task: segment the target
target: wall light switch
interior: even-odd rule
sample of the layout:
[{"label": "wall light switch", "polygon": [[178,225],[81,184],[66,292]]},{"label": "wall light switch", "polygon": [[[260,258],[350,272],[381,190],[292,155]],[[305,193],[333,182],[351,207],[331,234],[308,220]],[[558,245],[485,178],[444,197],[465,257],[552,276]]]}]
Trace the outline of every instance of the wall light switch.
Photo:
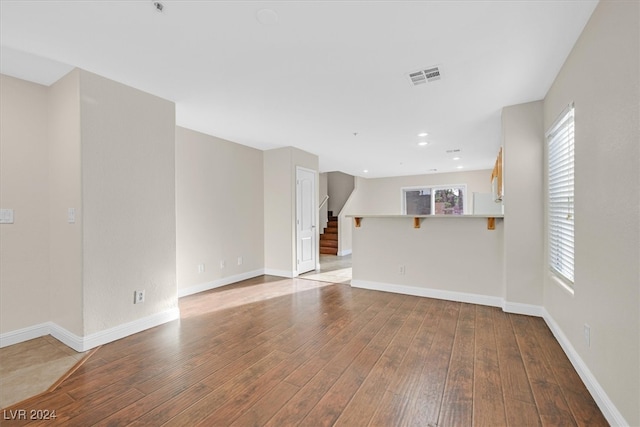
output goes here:
[{"label": "wall light switch", "polygon": [[68,208],[68,212],[67,219],[68,223],[71,224],[75,223],[76,219],[76,215],[75,208]]},{"label": "wall light switch", "polygon": [[14,210],[12,209],[0,209],[0,224],[13,224],[14,222]]}]

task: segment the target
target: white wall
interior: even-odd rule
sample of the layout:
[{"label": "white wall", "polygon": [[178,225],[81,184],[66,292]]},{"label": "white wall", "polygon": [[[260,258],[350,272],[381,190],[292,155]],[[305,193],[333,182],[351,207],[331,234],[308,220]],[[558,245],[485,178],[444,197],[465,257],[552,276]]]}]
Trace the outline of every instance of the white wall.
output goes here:
[{"label": "white wall", "polygon": [[0,123],[0,208],[14,209],[14,224],[0,224],[0,334],[48,321],[50,316],[49,303],[49,226],[47,116],[47,87],[6,76],[0,74]]},{"label": "white wall", "polygon": [[[575,102],[575,294],[571,295],[559,286],[546,273],[544,283],[544,305],[629,425],[640,425],[640,125],[639,121],[640,77],[640,2],[601,1],[598,5],[547,95],[544,104],[544,126],[547,130],[568,103]],[[583,327],[585,323],[591,327],[591,346],[587,346],[583,338]]]},{"label": "white wall", "polygon": [[358,178],[357,192],[350,203],[346,214],[378,214],[397,215],[402,213],[402,204],[401,187],[446,185],[453,184],[467,184],[467,190],[466,207],[471,214],[473,203],[472,193],[477,192],[487,193],[491,191],[491,170],[461,172],[393,177],[368,179]]},{"label": "white wall", "polygon": [[[83,230],[83,273],[85,334],[90,335],[116,326],[177,308],[176,265],[175,177],[175,108],[173,103],[82,70],[80,76],[81,100]],[[134,290],[145,290],[145,304],[133,304]]]},{"label": "white wall", "polygon": [[543,217],[543,158],[544,136],[542,118],[543,101],[539,101],[504,108],[502,112],[502,137],[504,168],[504,243],[505,289],[504,296],[507,303],[527,304],[537,306],[542,306],[543,240],[544,236]]},{"label": "white wall", "polygon": [[[264,267],[264,220],[263,155],[261,151],[177,126],[176,134],[177,283],[180,295],[215,287],[243,277],[261,274]],[[198,264],[204,264],[204,272],[198,272]],[[242,264],[238,266],[238,257],[242,257]],[[224,268],[219,267],[222,260],[225,264]]]}]

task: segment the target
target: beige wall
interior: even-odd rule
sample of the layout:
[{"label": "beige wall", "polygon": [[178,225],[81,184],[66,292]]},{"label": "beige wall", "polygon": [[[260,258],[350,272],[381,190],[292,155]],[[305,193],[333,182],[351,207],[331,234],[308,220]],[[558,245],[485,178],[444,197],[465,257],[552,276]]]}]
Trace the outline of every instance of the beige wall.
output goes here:
[{"label": "beige wall", "polygon": [[543,179],[542,181],[544,139],[542,117],[542,100],[520,105],[505,107],[502,112],[502,142],[504,153],[504,209],[505,213],[504,226],[504,276],[505,284],[504,299],[508,303],[528,304],[538,306],[542,305],[543,227]]},{"label": "beige wall", "polygon": [[[218,282],[226,277],[240,275],[262,270],[264,266],[264,220],[263,155],[261,151],[183,128],[177,127],[176,132],[177,274],[179,291],[183,292],[198,285]],[[198,272],[198,264],[205,264],[204,272]],[[242,257],[242,264],[238,266],[238,257]],[[222,260],[225,264],[224,268],[219,267]]]},{"label": "beige wall", "polygon": [[[176,267],[175,174],[175,111],[173,103],[85,71],[81,71],[82,190],[83,204],[83,271],[85,334],[91,334],[129,322],[177,308]],[[145,304],[133,304],[134,290],[145,290]]]},{"label": "beige wall", "polygon": [[[295,221],[296,209],[296,188],[295,183],[297,166],[318,171],[318,156],[290,146],[278,149],[268,150],[263,153],[264,157],[264,225],[265,235],[264,239],[265,267],[267,274],[281,275],[286,277],[297,276],[296,265],[296,225]],[[316,200],[319,193],[318,179],[316,173]],[[319,234],[318,226],[316,228],[316,247]]]},{"label": "beige wall", "polygon": [[[80,70],[74,70],[49,87],[48,107],[49,111],[48,141],[49,149],[49,187],[48,191],[50,214],[49,232],[50,242],[50,275],[49,288],[51,312],[51,321],[78,336],[84,336],[82,266],[82,240],[83,218],[81,171],[80,78]],[[74,208],[76,212],[75,223],[67,223],[68,208]]]},{"label": "beige wall", "polygon": [[50,315],[49,302],[49,226],[47,116],[47,87],[6,76],[0,75],[0,177],[0,208],[14,209],[14,224],[0,224],[0,333],[5,333],[48,321]]},{"label": "beige wall", "polygon": [[294,255],[291,243],[291,225],[294,218],[295,206],[293,206],[292,190],[291,154],[289,147],[265,151],[263,155],[264,175],[264,241],[265,269],[268,274],[289,276],[293,274],[293,266],[291,260]]},{"label": "beige wall", "polygon": [[327,173],[329,201],[328,200],[329,205],[328,210],[333,212],[336,217],[343,208],[346,202],[354,189],[354,182],[355,180],[353,176],[340,172],[330,172]]},{"label": "beige wall", "polygon": [[[547,130],[568,103],[575,102],[575,243],[575,294],[571,295],[559,286],[545,272],[544,305],[629,425],[640,425],[640,155],[639,110],[640,88],[640,3],[636,1],[601,1],[545,98],[544,109],[544,126]],[[591,327],[591,346],[587,346],[583,337],[583,327],[585,323]]]},{"label": "beige wall", "polygon": [[[177,308],[175,269],[175,146],[174,104],[81,70],[76,69],[48,88],[2,76],[2,204],[16,209],[17,224],[2,226],[2,333],[50,322],[79,337],[84,337]],[[146,290],[145,304],[133,305],[133,290]],[[68,223],[68,208],[76,209],[75,223]],[[19,240],[12,234],[20,231]]]},{"label": "beige wall", "polygon": [[[353,228],[353,285],[366,287],[367,282],[383,284],[387,288],[398,286],[411,288],[418,294],[423,290],[437,290],[452,293],[470,294],[481,296],[477,303],[489,296],[495,305],[499,305],[502,298],[503,263],[503,232],[502,221],[496,221],[496,230],[487,230],[486,218],[425,218],[419,229],[413,228],[412,217],[364,217],[360,228]],[[404,273],[399,269],[404,266]]]},{"label": "beige wall", "polygon": [[491,170],[485,170],[475,171],[407,176],[382,178],[366,179],[361,178],[358,180],[357,193],[349,204],[346,214],[376,214],[397,215],[401,214],[402,207],[401,187],[446,185],[453,184],[467,184],[467,205],[468,213],[472,212],[473,200],[472,193],[477,192],[487,193],[491,191]]},{"label": "beige wall", "polygon": [[[328,178],[327,173],[319,173],[319,180],[318,203],[320,204],[323,200],[328,194]],[[328,200],[320,210],[319,208],[319,225],[320,233],[322,234],[325,227],[327,227],[328,217]]]}]

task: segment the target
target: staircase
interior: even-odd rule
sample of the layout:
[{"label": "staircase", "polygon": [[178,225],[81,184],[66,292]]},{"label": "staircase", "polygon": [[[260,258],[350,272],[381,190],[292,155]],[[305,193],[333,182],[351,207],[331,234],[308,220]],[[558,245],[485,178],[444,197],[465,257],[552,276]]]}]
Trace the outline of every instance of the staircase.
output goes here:
[{"label": "staircase", "polygon": [[337,255],[338,249],[338,218],[334,216],[332,211],[329,211],[329,216],[327,226],[324,230],[323,234],[320,235],[320,254],[324,254]]}]

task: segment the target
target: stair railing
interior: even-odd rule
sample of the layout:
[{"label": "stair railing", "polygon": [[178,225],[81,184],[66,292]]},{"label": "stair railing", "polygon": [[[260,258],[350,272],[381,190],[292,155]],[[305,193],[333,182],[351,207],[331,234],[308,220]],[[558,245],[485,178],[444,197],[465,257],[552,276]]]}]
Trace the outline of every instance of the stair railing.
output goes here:
[{"label": "stair railing", "polygon": [[322,209],[327,202],[329,198],[329,197],[330,196],[326,195],[321,202],[319,206],[319,209]]}]

